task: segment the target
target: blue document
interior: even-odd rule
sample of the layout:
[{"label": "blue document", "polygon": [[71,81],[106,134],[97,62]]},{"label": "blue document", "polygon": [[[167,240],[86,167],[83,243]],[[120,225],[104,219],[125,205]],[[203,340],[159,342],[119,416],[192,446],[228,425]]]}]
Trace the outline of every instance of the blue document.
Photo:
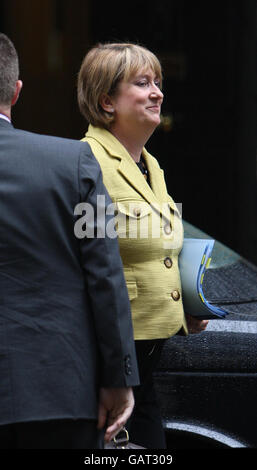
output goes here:
[{"label": "blue document", "polygon": [[179,256],[179,263],[182,287],[182,295],[184,308],[185,312],[193,316],[203,319],[214,319],[223,318],[228,314],[222,308],[212,305],[205,298],[202,287],[204,274],[210,263],[211,259],[211,255],[215,241],[210,239],[201,239],[185,238],[184,241],[182,250]]}]

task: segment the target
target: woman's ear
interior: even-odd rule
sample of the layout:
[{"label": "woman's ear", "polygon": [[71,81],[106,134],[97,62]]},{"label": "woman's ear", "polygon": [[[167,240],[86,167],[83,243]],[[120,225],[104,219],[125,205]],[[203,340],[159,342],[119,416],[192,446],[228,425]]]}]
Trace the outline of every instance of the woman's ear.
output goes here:
[{"label": "woman's ear", "polygon": [[100,104],[104,111],[105,111],[111,114],[115,111],[114,110],[113,102],[109,95],[105,94],[103,94],[100,99]]}]

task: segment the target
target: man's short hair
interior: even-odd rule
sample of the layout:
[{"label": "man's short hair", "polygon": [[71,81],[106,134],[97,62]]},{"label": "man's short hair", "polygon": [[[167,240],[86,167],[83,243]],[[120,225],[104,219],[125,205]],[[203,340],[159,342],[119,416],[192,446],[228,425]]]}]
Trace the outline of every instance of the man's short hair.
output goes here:
[{"label": "man's short hair", "polygon": [[151,69],[162,83],[162,75],[161,64],[155,55],[146,48],[136,44],[126,43],[106,43],[104,44],[99,44],[94,47],[88,52],[83,61],[78,76],[78,100],[79,108],[82,114],[90,124],[100,127],[108,129],[113,121],[114,117],[104,110],[100,103],[101,95],[106,94],[113,97],[121,80],[128,80],[141,69]]},{"label": "man's short hair", "polygon": [[13,44],[9,38],[4,34],[0,32],[0,104],[10,106],[15,92],[16,83],[19,78],[19,62],[17,53],[15,48]]}]

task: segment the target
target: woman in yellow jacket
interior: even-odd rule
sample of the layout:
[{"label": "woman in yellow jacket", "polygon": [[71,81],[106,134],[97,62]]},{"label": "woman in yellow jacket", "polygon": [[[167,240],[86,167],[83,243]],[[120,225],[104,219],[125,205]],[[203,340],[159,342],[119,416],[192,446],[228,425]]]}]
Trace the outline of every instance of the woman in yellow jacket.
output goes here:
[{"label": "woman in yellow jacket", "polygon": [[207,322],[195,320],[184,315],[178,261],[178,256],[183,243],[183,231],[181,217],[174,202],[167,192],[163,173],[156,159],[145,150],[145,144],[160,122],[160,112],[163,99],[161,66],[155,55],[145,48],[134,44],[106,44],[93,47],[83,60],[78,79],[78,99],[80,111],[90,124],[85,139],[89,144],[102,169],[104,182],[115,206],[115,218],[121,254],[131,307],[141,385],[134,389],[135,407],[129,425],[130,440],[148,448],[165,448],[165,437],[162,426],[160,414],[154,391],[153,380],[153,372],[158,362],[165,339],[178,333],[199,332],[206,328]]}]

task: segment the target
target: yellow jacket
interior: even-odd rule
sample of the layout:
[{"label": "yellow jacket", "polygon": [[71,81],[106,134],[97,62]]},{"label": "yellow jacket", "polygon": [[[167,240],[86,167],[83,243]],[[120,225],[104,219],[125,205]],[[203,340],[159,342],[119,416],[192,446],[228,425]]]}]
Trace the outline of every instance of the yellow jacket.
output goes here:
[{"label": "yellow jacket", "polygon": [[167,338],[175,334],[182,328],[182,333],[187,333],[187,329],[182,302],[180,277],[178,267],[178,255],[181,249],[183,241],[183,228],[181,218],[174,202],[167,192],[163,171],[159,167],[158,161],[144,149],[143,154],[147,167],[150,179],[150,187],[137,165],[124,147],[109,131],[90,125],[85,139],[89,144],[102,169],[104,183],[117,210],[116,218],[120,249],[131,306],[135,339],[148,339]]}]

